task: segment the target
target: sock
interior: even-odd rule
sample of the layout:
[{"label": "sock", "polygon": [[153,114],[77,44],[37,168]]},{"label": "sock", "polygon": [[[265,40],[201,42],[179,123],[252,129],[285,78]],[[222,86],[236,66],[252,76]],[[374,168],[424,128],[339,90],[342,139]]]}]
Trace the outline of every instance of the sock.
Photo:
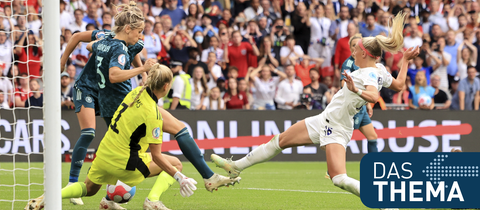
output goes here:
[{"label": "sock", "polygon": [[349,177],[345,174],[340,174],[332,178],[332,183],[333,181],[334,185],[342,189],[350,192],[360,197],[360,183],[359,181]]},{"label": "sock", "polygon": [[162,194],[176,181],[174,178],[164,171],[162,171],[157,178],[155,183],[152,188],[148,196],[148,198],[149,200],[154,202],[159,200]]},{"label": "sock", "polygon": [[79,182],[69,185],[62,189],[61,193],[62,195],[62,199],[72,198],[76,198],[83,197],[87,194],[87,189],[85,183],[81,182]]},{"label": "sock", "polygon": [[377,144],[377,140],[368,140],[368,153],[373,153],[378,152]]},{"label": "sock", "polygon": [[103,118],[107,125],[107,130],[110,125],[113,117],[105,117]]},{"label": "sock", "polygon": [[264,144],[261,145],[252,151],[244,157],[234,162],[236,167],[240,170],[243,170],[253,165],[260,163],[265,162],[269,160],[281,152],[282,150],[279,145],[279,135],[275,135],[268,143]]},{"label": "sock", "polygon": [[188,132],[187,128],[185,126],[180,132],[175,135],[175,138],[181,150],[184,155],[195,167],[200,174],[205,179],[211,178],[214,174],[214,173],[208,166],[205,161],[203,157],[203,155],[195,142]]},{"label": "sock", "polygon": [[86,157],[87,149],[90,144],[95,136],[95,129],[91,128],[86,128],[81,131],[81,135],[74,147],[72,155],[70,173],[69,182],[70,182],[74,183],[79,181],[78,180],[79,174],[85,158]]}]

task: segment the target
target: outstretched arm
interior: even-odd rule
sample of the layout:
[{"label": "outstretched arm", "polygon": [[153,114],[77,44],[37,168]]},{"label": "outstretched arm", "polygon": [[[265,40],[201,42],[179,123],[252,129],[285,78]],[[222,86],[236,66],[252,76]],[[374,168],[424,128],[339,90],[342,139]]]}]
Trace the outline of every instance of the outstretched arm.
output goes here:
[{"label": "outstretched arm", "polygon": [[397,92],[401,91],[403,88],[405,84],[407,74],[408,70],[409,61],[414,58],[418,56],[419,52],[419,50],[418,46],[414,48],[413,47],[406,50],[402,59],[402,65],[400,69],[399,73],[396,79],[392,77],[392,82],[389,88]]},{"label": "outstretched arm", "polygon": [[77,47],[78,43],[83,42],[91,42],[92,31],[87,31],[83,32],[79,32],[74,34],[70,39],[66,46],[65,51],[61,58],[61,72],[63,72],[65,67],[65,65],[69,57],[75,48]]},{"label": "outstretched arm", "polygon": [[355,86],[355,85],[352,78],[346,73],[344,71],[343,75],[345,76],[344,80],[346,83],[348,89],[353,92],[360,96],[361,98],[370,103],[376,103],[379,97],[378,89],[374,86],[370,85],[367,85],[365,86],[366,90],[364,91],[361,90],[356,87]]}]

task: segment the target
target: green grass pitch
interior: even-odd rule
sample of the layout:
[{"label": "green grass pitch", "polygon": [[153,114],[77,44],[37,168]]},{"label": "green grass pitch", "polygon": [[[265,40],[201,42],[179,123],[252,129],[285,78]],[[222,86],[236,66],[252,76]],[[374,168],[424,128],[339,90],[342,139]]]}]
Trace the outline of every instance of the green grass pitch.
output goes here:
[{"label": "green grass pitch", "polygon": [[[196,191],[192,197],[185,198],[180,195],[178,182],[174,184],[162,195],[161,200],[168,207],[172,209],[193,209],[228,210],[245,209],[249,210],[262,209],[270,209],[274,210],[287,209],[367,209],[358,197],[334,186],[329,179],[325,178],[326,162],[268,162],[254,166],[241,173],[242,181],[234,186],[220,188],[212,193],[205,190],[202,178],[191,164],[183,161],[184,168],[182,173],[193,178],[198,182]],[[4,171],[13,169],[13,164],[1,162],[0,167],[0,180],[0,209],[23,209],[27,201],[6,202],[1,200],[25,200],[39,196],[43,193],[43,186],[37,185],[23,186],[29,183],[43,183],[43,171],[38,169],[27,171],[22,170],[28,167],[28,163],[15,163],[16,172]],[[156,179],[152,177],[147,179],[138,186],[135,196],[129,203],[121,206],[128,209],[141,209],[144,201]],[[98,209],[101,198],[106,195],[105,187],[103,187],[95,196],[83,198],[85,205],[81,206],[74,206],[67,199],[63,200],[63,210]],[[359,180],[359,162],[347,162],[348,175]],[[68,182],[70,163],[62,163],[62,176],[63,186]],[[80,180],[84,180],[91,163],[85,163],[80,176]],[[215,172],[224,175],[226,174],[222,169],[214,167],[213,163],[208,164]],[[31,163],[30,167],[42,168],[43,163]],[[3,185],[15,185],[15,188]]]}]

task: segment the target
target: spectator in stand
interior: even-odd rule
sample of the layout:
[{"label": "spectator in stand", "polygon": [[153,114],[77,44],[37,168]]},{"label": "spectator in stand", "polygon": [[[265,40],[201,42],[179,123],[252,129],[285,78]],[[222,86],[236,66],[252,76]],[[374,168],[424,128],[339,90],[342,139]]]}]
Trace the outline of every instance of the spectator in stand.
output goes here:
[{"label": "spectator in stand", "polygon": [[6,76],[12,65],[12,44],[10,40],[11,39],[7,39],[7,35],[5,31],[1,29],[0,30],[0,60],[2,68],[1,67],[2,71],[0,72],[0,76]]},{"label": "spectator in stand", "polygon": [[9,102],[7,100],[8,96],[6,96],[4,92],[2,91],[4,90],[0,90],[0,109],[7,109],[11,108],[9,106]]},{"label": "spectator in stand", "polygon": [[187,16],[184,10],[177,8],[177,6],[178,0],[166,0],[166,8],[162,10],[159,16],[161,17],[165,15],[167,15],[171,18],[172,24],[173,27],[178,26],[176,25],[180,24],[181,20],[185,19]]},{"label": "spectator in stand", "polygon": [[192,77],[190,80],[191,85],[193,90],[192,92],[191,99],[191,110],[200,110],[202,107],[205,96],[207,96],[208,92],[207,82],[203,67],[198,66],[194,68]]},{"label": "spectator in stand", "polygon": [[214,52],[210,52],[208,55],[207,65],[209,74],[208,72],[207,78],[209,78],[208,80],[208,84],[207,84],[209,88],[210,89],[216,86],[217,86],[217,79],[221,77],[223,77],[222,70],[220,66],[216,64],[216,56]]},{"label": "spectator in stand", "polygon": [[321,3],[314,6],[314,16],[310,18],[311,27],[310,40],[310,45],[308,49],[308,55],[312,58],[324,58],[325,60],[321,67],[327,66],[331,66],[332,51],[332,47],[330,43],[330,39],[328,34],[332,21],[325,16],[325,5]]},{"label": "spectator in stand", "polygon": [[223,18],[219,20],[216,25],[217,25],[218,28],[220,24],[224,24],[227,27],[233,26],[232,25],[234,21],[233,17],[232,19],[232,15],[230,11],[230,10],[226,9],[228,10],[224,10],[221,16]]},{"label": "spectator in stand", "polygon": [[[423,71],[419,71],[416,75],[415,80],[415,85],[409,88],[410,92],[409,97],[409,105],[410,109],[418,109],[429,110],[433,109],[435,105],[433,97],[434,97],[435,89],[427,84],[427,80],[426,79],[425,74]],[[419,105],[419,99],[424,95],[426,95],[432,98],[431,103],[430,105]]]},{"label": "spectator in stand", "polygon": [[224,50],[220,48],[220,41],[217,35],[212,37],[210,37],[209,44],[208,48],[204,49],[202,52],[201,57],[201,61],[203,62],[207,62],[209,54],[212,52],[213,52],[216,57],[216,60],[219,62],[223,62],[224,60]]},{"label": "spectator in stand", "polygon": [[361,33],[363,37],[375,36],[380,35],[383,31],[386,35],[387,33],[387,32],[384,28],[377,24],[376,25],[375,16],[373,13],[368,13],[366,16],[366,22],[365,26],[361,26],[360,29],[360,33]]},{"label": "spectator in stand", "polygon": [[145,20],[144,37],[144,48],[146,49],[147,53],[147,57],[148,59],[152,58],[156,59],[158,54],[161,50],[162,46],[160,42],[160,38],[157,34],[153,33],[153,22],[149,20]]},{"label": "spectator in stand", "polygon": [[312,82],[310,76],[310,70],[314,68],[316,69],[320,69],[322,64],[324,60],[323,58],[311,58],[307,55],[305,55],[301,57],[291,57],[289,58],[291,62],[295,69],[296,74],[301,80],[304,87]]},{"label": "spectator in stand", "polygon": [[289,35],[288,37],[287,35],[285,42],[286,42],[286,46],[283,46],[280,51],[281,65],[286,66],[286,65],[290,65],[292,64],[290,60],[288,59],[291,57],[300,57],[304,55],[304,53],[301,46],[297,45],[295,39],[293,35]]},{"label": "spectator in stand", "polygon": [[[18,59],[19,63],[19,72],[27,74],[32,78],[37,78],[41,77],[40,73],[41,65],[42,65],[41,60],[42,55],[43,57],[42,46],[37,43],[37,39],[31,30],[30,32],[29,30],[28,35],[25,32],[24,34],[20,39],[14,50],[15,55],[19,57]],[[28,36],[28,42],[27,41],[27,36]],[[24,47],[22,46],[26,46],[26,48]]]},{"label": "spectator in stand", "polygon": [[[349,23],[353,23],[353,21],[349,20],[348,21],[349,13],[349,7],[342,5],[340,8],[340,13],[339,18],[332,22],[332,23],[329,30],[329,34],[331,38],[337,42],[342,38],[349,36],[348,29],[348,27]],[[353,26],[357,27],[354,25],[353,25]]]},{"label": "spectator in stand", "polygon": [[480,80],[476,76],[477,72],[475,67],[471,66],[467,70],[468,77],[464,79],[459,82],[458,89],[454,95],[452,100],[451,109],[454,110],[478,110],[480,102]]},{"label": "spectator in stand", "polygon": [[393,99],[392,102],[393,104],[406,105],[406,109],[408,109],[409,101],[409,97],[410,93],[409,92],[408,82],[407,80],[402,90],[399,92],[393,95]]},{"label": "spectator in stand", "polygon": [[292,18],[292,24],[294,28],[293,34],[295,38],[296,44],[297,44],[301,47],[303,52],[307,54],[308,54],[308,48],[310,41],[311,28],[310,30],[311,23],[310,20],[312,11],[308,10],[304,2],[298,2],[295,13]]},{"label": "spectator in stand", "polygon": [[346,59],[351,55],[350,47],[349,43],[350,37],[354,36],[357,31],[355,24],[351,23],[347,25],[348,29],[348,36],[346,36],[338,40],[336,47],[334,59],[334,64],[335,74],[336,80],[340,80],[340,64],[343,64]]},{"label": "spectator in stand", "polygon": [[39,18],[37,13],[33,7],[29,5],[28,10],[27,19],[28,29],[32,31],[33,31],[36,36],[40,36],[40,32],[39,31],[42,26],[42,22]]},{"label": "spectator in stand", "polygon": [[431,0],[430,3],[430,10],[431,14],[429,17],[429,21],[430,23],[439,25],[443,33],[446,33],[449,29],[449,25],[448,27],[446,19],[440,10],[440,1],[436,0]]},{"label": "spectator in stand", "polygon": [[440,89],[439,88],[441,78],[437,75],[432,75],[431,81],[432,83],[432,87],[435,88],[434,98],[434,103],[437,104],[443,104],[443,106],[435,106],[435,109],[439,110],[440,109],[449,109],[451,104],[450,95],[448,94],[444,91]]},{"label": "spectator in stand", "polygon": [[428,66],[432,66],[434,72],[431,74],[435,75],[439,75],[441,77],[441,81],[440,88],[446,90],[448,89],[449,85],[447,73],[447,67],[451,61],[452,56],[448,53],[444,51],[445,43],[445,42],[444,38],[440,38],[439,37],[438,42],[433,42],[431,48],[431,49],[427,45],[426,49],[428,57],[427,58],[427,64]]},{"label": "spectator in stand", "polygon": [[204,14],[203,15],[203,10],[201,10],[199,5],[194,3],[190,3],[187,10],[184,12],[186,12],[188,17],[191,17],[195,19],[196,21],[196,23],[201,23],[201,19]]},{"label": "spectator in stand", "polygon": [[102,19],[103,24],[102,25],[102,29],[106,29],[103,27],[107,24],[110,25],[110,28],[113,24],[113,17],[111,13],[109,12],[104,12],[101,17]]},{"label": "spectator in stand", "polygon": [[93,24],[96,28],[100,28],[103,24],[102,18],[98,16],[97,10],[98,8],[98,6],[96,2],[93,2],[89,4],[87,10],[87,16],[85,16],[82,20],[88,24]]},{"label": "spectator in stand", "polygon": [[75,21],[71,23],[68,27],[68,29],[72,32],[80,31],[81,32],[86,31],[86,29],[87,23],[82,19],[84,19],[84,15],[83,10],[79,9],[76,9],[74,13],[74,17]]},{"label": "spectator in stand", "polygon": [[195,32],[199,31],[203,31],[201,26],[196,25],[196,19],[192,17],[188,17],[186,21],[186,29],[189,35],[193,37]]},{"label": "spectator in stand", "polygon": [[282,61],[280,55],[281,49],[284,45],[287,36],[290,35],[290,30],[284,24],[284,23],[283,19],[279,18],[274,21],[274,22],[272,26],[270,36],[273,43],[273,50],[275,57],[278,61]]},{"label": "spectator in stand", "polygon": [[419,71],[423,71],[425,74],[427,82],[426,84],[428,85],[432,84],[430,82],[431,73],[432,75],[433,71],[432,67],[423,67],[424,60],[425,56],[424,55],[420,55],[415,58],[414,59],[414,63],[415,69],[410,69],[409,67],[407,74],[410,78],[411,79],[410,81],[412,85],[415,85],[415,81],[416,75]]},{"label": "spectator in stand", "polygon": [[251,54],[257,56],[259,55],[259,51],[257,47],[252,38],[247,42],[242,42],[242,37],[239,31],[234,31],[232,35],[232,43],[225,46],[224,53],[226,53],[226,62],[231,66],[236,66],[238,69],[239,78],[244,78],[247,76],[248,66],[248,55]]},{"label": "spectator in stand", "polygon": [[[265,25],[261,27],[263,28],[267,28],[267,26],[270,26],[272,22],[276,19],[281,17],[281,13],[279,11],[278,14],[275,10],[271,5],[271,4],[270,0],[261,0],[260,3],[261,8],[263,9],[263,13],[258,15],[259,19],[258,17],[259,23],[261,18],[265,18]],[[265,33],[264,35],[268,34],[269,33]],[[260,23],[259,24],[260,26]]]},{"label": "spectator in stand", "polygon": [[[66,7],[66,11],[70,13],[72,15],[74,15],[74,12],[79,9],[83,11],[85,11],[87,10],[87,6],[83,1],[79,0],[70,0],[67,5]],[[82,13],[83,15],[83,12]]]},{"label": "spectator in stand", "polygon": [[69,75],[70,80],[70,84],[73,86],[76,79],[75,77],[76,75],[76,69],[74,65],[70,64],[71,65],[68,65],[66,70]]},{"label": "spectator in stand", "polygon": [[[275,92],[279,82],[288,77],[286,74],[276,69],[271,65],[265,65],[257,68],[253,70],[250,74],[250,78],[254,84],[256,90],[255,95],[255,100],[253,105],[253,109],[260,110],[275,110],[274,97],[275,99]],[[291,68],[294,72],[293,66],[291,64],[286,68]],[[279,76],[272,77],[272,72],[279,75]]]},{"label": "spectator in stand", "polygon": [[243,92],[239,92],[237,86],[237,80],[234,78],[229,78],[228,81],[228,88],[223,97],[225,104],[226,109],[250,109],[248,102],[247,95]]},{"label": "spectator in stand", "polygon": [[[478,53],[477,48],[471,43],[467,40],[465,40],[459,45],[458,49],[457,58],[458,65],[457,63],[458,70],[455,76],[460,78],[460,80],[462,80],[467,77],[467,67],[470,66],[476,66]],[[463,47],[466,46],[465,48]]]},{"label": "spectator in stand", "polygon": [[342,14],[342,12],[346,11],[341,9],[345,8],[348,11],[354,8],[352,4],[349,3],[344,0],[338,0],[337,2],[333,2],[334,12],[335,10],[335,15],[338,15],[340,12],[340,17]]},{"label": "spectator in stand", "polygon": [[162,11],[164,7],[164,1],[162,0],[155,0],[154,3],[154,4],[150,9],[151,14],[154,16],[160,16],[160,14]]},{"label": "spectator in stand", "polygon": [[[197,43],[190,37],[186,31],[176,29],[179,27],[176,27],[171,34],[167,37],[165,42],[161,42],[163,43],[166,50],[170,56],[171,60],[181,61],[184,65],[188,62],[189,58],[189,54],[188,53],[190,48],[195,48],[197,47]],[[184,38],[187,38],[190,44],[190,47],[186,46],[186,43],[184,42]],[[173,42],[174,46],[171,46],[170,43],[172,39],[172,37],[174,38]]]},{"label": "spectator in stand", "polygon": [[422,32],[421,34],[416,24],[416,21],[414,17],[410,17],[409,20],[411,24],[408,26],[406,31],[409,31],[409,35],[405,37],[404,38],[404,48],[409,49],[407,48],[414,47],[419,46],[419,47],[423,45],[423,41],[421,37],[423,34]]},{"label": "spectator in stand", "polygon": [[275,102],[277,103],[278,109],[283,110],[290,110],[299,105],[300,105],[300,96],[303,91],[303,83],[299,80],[295,79],[295,71],[293,65],[290,65],[285,68],[285,73],[287,78],[283,80],[278,84],[277,91],[275,97]]},{"label": "spectator in stand", "polygon": [[250,20],[249,22],[248,20],[247,32],[244,36],[244,38],[248,40],[251,38],[253,38],[254,42],[257,44],[259,43],[263,36],[262,37],[262,33],[261,33],[257,23],[255,20]]},{"label": "spectator in stand", "polygon": [[240,92],[244,92],[247,97],[248,103],[250,107],[252,107],[254,100],[252,92],[250,90],[249,86],[251,86],[248,81],[249,80],[243,79],[241,79],[237,81],[238,87],[238,91]]},{"label": "spectator in stand", "polygon": [[188,52],[189,56],[189,59],[184,67],[184,71],[192,77],[194,76],[194,69],[198,67],[199,67],[203,70],[206,75],[209,74],[209,70],[207,64],[203,62],[197,60],[199,57],[199,53],[198,48],[189,48]]},{"label": "spectator in stand", "polygon": [[73,87],[70,83],[70,75],[66,72],[62,72],[61,75],[61,101],[62,99],[61,105],[62,109],[72,109],[74,108],[73,97]]},{"label": "spectator in stand", "polygon": [[[318,109],[322,109],[322,107],[320,103],[312,98],[311,99],[311,101],[305,102],[301,102],[301,105],[304,105],[306,110]],[[304,87],[303,90],[303,94],[307,94],[310,98],[312,95],[312,92],[310,87]],[[300,100],[302,100],[301,98]]]},{"label": "spectator in stand", "polygon": [[224,100],[220,97],[220,89],[217,87],[213,87],[210,91],[209,96],[204,99],[203,104],[201,109],[204,110],[225,110],[225,104]]},{"label": "spectator in stand", "polygon": [[30,80],[30,84],[31,96],[25,102],[24,107],[43,107],[43,94],[40,89],[40,84],[39,79],[32,79],[34,80]]},{"label": "spectator in stand", "polygon": [[277,59],[276,59],[274,55],[274,51],[272,47],[272,43],[273,44],[270,36],[264,36],[261,42],[260,41],[259,55],[257,59],[258,63],[259,66],[266,65],[264,64],[268,65],[272,64],[273,66],[278,67],[279,65],[279,63]]},{"label": "spectator in stand", "polygon": [[444,47],[444,51],[450,55],[451,57],[449,64],[447,66],[447,71],[448,77],[450,78],[449,82],[456,75],[458,71],[457,56],[459,47],[461,43],[457,43],[455,39],[456,36],[454,31],[453,30],[449,30],[446,34],[446,44]]},{"label": "spectator in stand", "polygon": [[250,0],[251,6],[245,9],[244,12],[244,13],[246,17],[246,21],[249,21],[253,19],[259,15],[261,15],[264,11],[262,7],[260,5],[260,0]]},{"label": "spectator in stand", "polygon": [[209,37],[218,36],[218,28],[212,25],[212,21],[210,16],[205,14],[204,14],[201,19],[203,35],[206,37],[207,36]]},{"label": "spectator in stand", "polygon": [[210,16],[212,20],[212,24],[215,25],[216,25],[220,18],[220,16],[224,10],[223,7],[219,1],[213,0],[205,0],[202,5],[204,9],[204,14],[206,14]]},{"label": "spectator in stand", "polygon": [[29,78],[27,74],[25,73],[21,73],[19,78],[17,78],[16,86],[15,91],[15,99],[14,106],[17,107],[25,107],[25,102],[29,97],[33,95],[34,94],[30,91],[29,84]]},{"label": "spectator in stand", "polygon": [[3,93],[4,97],[4,104],[5,102],[8,106],[8,108],[10,104],[13,103],[13,96],[14,88],[11,81],[6,77],[0,76],[0,91]]}]

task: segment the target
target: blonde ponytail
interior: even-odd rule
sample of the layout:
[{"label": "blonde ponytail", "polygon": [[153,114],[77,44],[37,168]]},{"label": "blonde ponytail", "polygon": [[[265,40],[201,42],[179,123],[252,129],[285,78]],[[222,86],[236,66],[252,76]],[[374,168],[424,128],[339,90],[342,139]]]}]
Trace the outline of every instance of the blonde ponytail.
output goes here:
[{"label": "blonde ponytail", "polygon": [[166,84],[170,84],[173,79],[173,74],[171,70],[167,66],[160,64],[156,63],[151,67],[149,72],[148,75],[146,83],[140,90],[136,97],[134,98],[133,102],[129,104],[130,108],[140,96],[143,91],[148,87],[153,91],[160,90],[164,89],[163,88]]},{"label": "blonde ponytail", "polygon": [[392,27],[389,33],[388,38],[382,35],[378,35],[375,37],[367,37],[362,39],[362,43],[366,50],[376,57],[381,56],[382,50],[393,53],[397,53],[403,46],[403,36],[404,20],[406,15],[401,12],[395,16],[393,20]]}]

